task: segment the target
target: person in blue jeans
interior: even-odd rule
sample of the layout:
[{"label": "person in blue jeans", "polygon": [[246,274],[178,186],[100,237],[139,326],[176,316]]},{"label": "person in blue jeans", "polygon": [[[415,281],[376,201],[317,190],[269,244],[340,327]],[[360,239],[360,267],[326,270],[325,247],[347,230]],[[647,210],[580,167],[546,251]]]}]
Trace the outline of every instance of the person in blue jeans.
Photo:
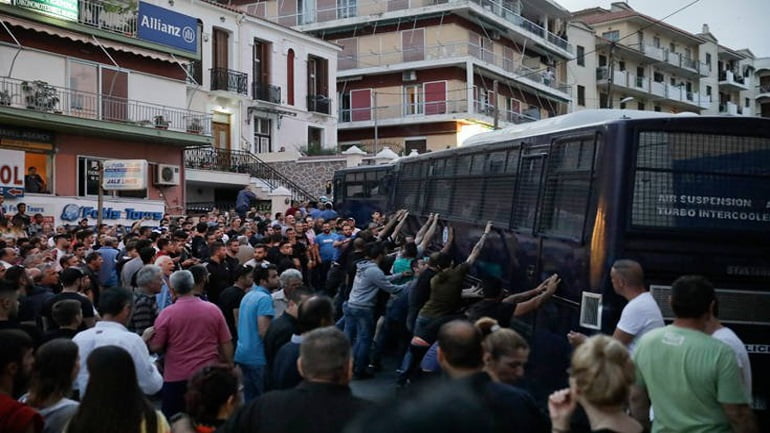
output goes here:
[{"label": "person in blue jeans", "polygon": [[356,276],[353,283],[347,304],[342,307],[345,317],[345,332],[353,345],[354,363],[354,378],[359,379],[371,378],[373,373],[367,370],[369,363],[369,352],[372,344],[374,329],[374,310],[378,291],[383,290],[393,294],[401,293],[409,284],[395,285],[390,281],[412,275],[410,271],[393,275],[386,276],[380,267],[386,252],[384,245],[376,243],[368,246],[366,259],[358,263]]},{"label": "person in blue jeans", "polygon": [[237,328],[238,340],[234,360],[243,373],[244,397],[245,403],[263,394],[266,360],[264,350],[264,337],[274,315],[273,301],[271,295],[271,291],[279,288],[279,277],[275,265],[263,264],[254,269],[254,279],[256,283],[241,301],[238,317]]}]

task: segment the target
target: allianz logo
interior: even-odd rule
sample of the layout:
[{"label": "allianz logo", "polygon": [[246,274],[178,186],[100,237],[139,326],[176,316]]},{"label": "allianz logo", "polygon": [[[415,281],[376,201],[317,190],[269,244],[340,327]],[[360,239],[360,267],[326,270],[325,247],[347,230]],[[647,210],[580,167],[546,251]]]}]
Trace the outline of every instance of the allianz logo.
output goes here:
[{"label": "allianz logo", "polygon": [[182,27],[171,24],[168,24],[159,18],[151,17],[144,15],[141,20],[140,26],[165,33],[169,35],[182,38],[185,42],[190,43],[194,42],[196,37],[196,31],[189,26]]}]

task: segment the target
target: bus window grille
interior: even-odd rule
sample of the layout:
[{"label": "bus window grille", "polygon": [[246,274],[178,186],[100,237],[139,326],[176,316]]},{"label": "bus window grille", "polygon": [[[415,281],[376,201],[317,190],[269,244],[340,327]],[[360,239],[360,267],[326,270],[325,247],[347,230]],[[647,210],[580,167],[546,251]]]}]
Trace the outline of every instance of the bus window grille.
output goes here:
[{"label": "bus window grille", "polygon": [[582,295],[580,311],[580,326],[585,328],[599,330],[601,327],[602,305],[601,306],[602,299],[602,295],[597,293],[583,292]]}]

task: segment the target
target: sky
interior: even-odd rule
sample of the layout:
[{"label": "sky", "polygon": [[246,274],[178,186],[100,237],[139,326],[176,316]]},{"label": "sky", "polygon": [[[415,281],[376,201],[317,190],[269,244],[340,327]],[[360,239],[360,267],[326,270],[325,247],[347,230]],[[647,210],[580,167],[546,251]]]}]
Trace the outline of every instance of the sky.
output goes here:
[{"label": "sky", "polygon": [[[770,57],[770,0],[701,0],[686,9],[666,19],[667,23],[678,27],[691,33],[699,33],[704,23],[709,25],[711,33],[718,39],[719,43],[733,49],[749,48],[756,57]],[[636,10],[653,18],[661,19],[694,0],[628,0],[627,3]],[[594,7],[610,8],[611,0],[553,0],[570,11]]]}]

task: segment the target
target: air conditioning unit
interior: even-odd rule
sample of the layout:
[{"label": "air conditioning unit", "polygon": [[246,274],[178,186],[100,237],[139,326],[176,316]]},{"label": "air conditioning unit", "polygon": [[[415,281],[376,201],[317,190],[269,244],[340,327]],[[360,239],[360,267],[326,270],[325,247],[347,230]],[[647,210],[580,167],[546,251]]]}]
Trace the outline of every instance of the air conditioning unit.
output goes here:
[{"label": "air conditioning unit", "polygon": [[402,74],[402,81],[406,82],[411,81],[416,81],[417,79],[416,71],[412,70],[410,71],[404,71]]},{"label": "air conditioning unit", "polygon": [[178,165],[162,164],[156,164],[155,181],[155,185],[162,185],[166,186],[173,185],[180,185],[180,168]]}]

